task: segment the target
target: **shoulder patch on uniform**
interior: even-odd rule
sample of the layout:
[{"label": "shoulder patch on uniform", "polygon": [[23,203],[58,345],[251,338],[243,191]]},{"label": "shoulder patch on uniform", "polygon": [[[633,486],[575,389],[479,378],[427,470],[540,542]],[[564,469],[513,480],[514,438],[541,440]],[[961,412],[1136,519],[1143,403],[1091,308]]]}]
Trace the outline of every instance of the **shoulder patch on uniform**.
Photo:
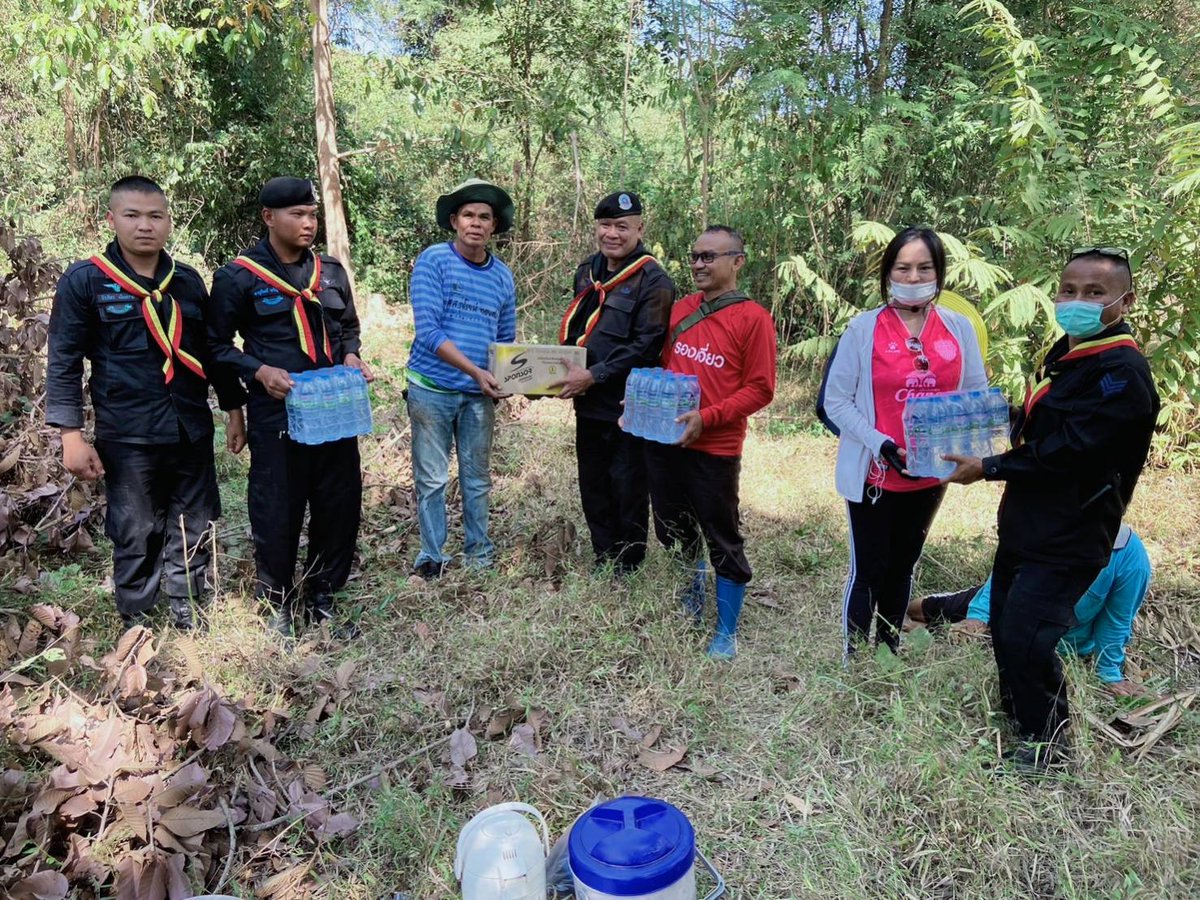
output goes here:
[{"label": "shoulder patch on uniform", "polygon": [[1111,372],[1105,374],[1100,382],[1100,386],[1102,394],[1106,398],[1113,396],[1120,393],[1125,390],[1129,383],[1129,378],[1119,378]]}]

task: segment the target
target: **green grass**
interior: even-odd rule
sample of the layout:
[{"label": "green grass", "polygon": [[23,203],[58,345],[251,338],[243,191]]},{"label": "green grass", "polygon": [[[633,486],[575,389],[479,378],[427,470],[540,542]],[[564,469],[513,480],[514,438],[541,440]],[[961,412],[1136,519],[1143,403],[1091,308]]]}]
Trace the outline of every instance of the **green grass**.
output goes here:
[{"label": "green grass", "polygon": [[[626,584],[592,576],[575,481],[570,414],[558,401],[510,402],[501,417],[495,459],[493,536],[497,544],[497,572],[477,576],[458,570],[429,587],[407,576],[416,549],[405,416],[395,385],[399,327],[373,331],[375,353],[389,382],[376,386],[377,434],[363,443],[367,490],[360,572],[348,589],[348,604],[360,614],[365,636],[344,647],[309,641],[291,652],[264,633],[252,609],[243,495],[245,462],[220,451],[226,513],[219,596],[213,631],[195,641],[213,684],[255,708],[285,707],[294,717],[278,742],[286,754],[325,767],[331,784],[345,783],[393,759],[418,752],[379,784],[355,788],[339,803],[364,823],[356,836],[318,848],[295,836],[295,856],[313,860],[325,896],[374,898],[402,889],[419,898],[454,897],[453,850],[459,828],[481,807],[508,799],[531,802],[548,816],[555,837],[597,798],[639,792],[674,801],[693,819],[699,840],[739,898],[1114,898],[1195,896],[1200,888],[1200,717],[1193,711],[1140,762],[1133,762],[1088,724],[1083,713],[1107,720],[1122,706],[1099,690],[1084,663],[1069,663],[1077,758],[1072,774],[1040,784],[993,777],[986,767],[1008,735],[998,703],[994,665],[986,645],[909,635],[899,659],[859,659],[849,671],[840,664],[840,605],[847,553],[843,504],[832,488],[834,442],[807,429],[780,429],[758,421],[747,444],[741,489],[749,556],[755,568],[737,662],[718,666],[702,657],[707,636],[680,621],[672,593],[677,574],[660,548]],[[1198,651],[1180,622],[1199,592],[1200,480],[1176,473],[1149,472],[1130,513],[1157,566],[1156,582],[1131,649],[1131,661],[1157,691],[1195,687]],[[917,580],[919,592],[953,588],[985,577],[993,547],[996,488],[952,488],[932,532]],[[449,787],[441,747],[417,753],[469,719],[477,727],[503,706],[546,709],[552,717],[536,760],[481,736],[466,790]],[[103,567],[103,547],[82,570],[66,569],[47,582],[40,598],[78,606],[91,633],[111,642],[117,631],[109,601],[93,590]],[[350,696],[308,736],[295,726],[311,701],[311,687],[347,659],[358,662]],[[660,745],[687,746],[690,768],[657,773],[636,763],[637,748],[612,722],[618,716],[639,730],[661,725]],[[542,550],[567,521],[579,527],[566,566],[547,578]],[[785,385],[777,414],[802,416],[798,392]],[[423,703],[414,692],[445,691],[444,705]]]}]

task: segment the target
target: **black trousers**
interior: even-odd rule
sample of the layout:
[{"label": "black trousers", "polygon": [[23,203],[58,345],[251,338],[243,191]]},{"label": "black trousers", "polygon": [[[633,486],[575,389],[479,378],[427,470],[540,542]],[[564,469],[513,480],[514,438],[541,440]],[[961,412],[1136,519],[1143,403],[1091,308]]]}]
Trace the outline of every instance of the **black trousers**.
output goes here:
[{"label": "black trousers", "polygon": [[903,621],[911,593],[913,571],[919,558],[930,527],[945,492],[944,485],[910,492],[883,491],[877,501],[847,502],[850,532],[850,569],[844,596],[843,623],[847,653],[869,636],[871,624],[875,622],[875,642],[898,648]]},{"label": "black trousers", "polygon": [[637,568],[644,561],[648,540],[649,504],[645,455],[645,441],[621,430],[617,423],[576,416],[576,448],[580,497],[597,564],[613,561],[619,570],[627,571]]},{"label": "black trousers", "polygon": [[982,586],[976,585],[959,591],[929,595],[922,600],[922,612],[928,625],[939,625],[956,623],[965,619],[971,602]]},{"label": "black trousers", "polygon": [[330,593],[341,589],[349,578],[360,522],[362,486],[359,451],[356,437],[310,446],[294,442],[285,433],[250,430],[248,438],[251,455],[248,489],[248,509],[253,535],[259,595],[277,605],[294,600],[295,574],[299,542],[306,506],[309,512],[308,551],[302,581],[310,594]]},{"label": "black trousers", "polygon": [[113,571],[115,606],[125,617],[146,612],[156,604],[161,581],[165,577],[168,596],[199,599],[209,587],[210,543],[209,527],[221,514],[211,438],[202,441],[155,445],[134,444],[108,440],[96,440],[96,449],[104,466],[107,497],[105,532],[113,544]]},{"label": "black trousers", "polygon": [[734,583],[745,584],[751,580],[752,572],[744,551],[744,540],[740,532],[739,495],[740,457],[724,457],[676,446],[646,442],[646,454],[656,534],[667,548],[680,553],[686,563],[691,564],[698,560],[702,551],[701,534],[708,547],[710,561],[716,574]]},{"label": "black trousers", "polygon": [[1067,727],[1069,711],[1064,669],[1056,648],[1060,640],[1076,622],[1074,607],[1101,571],[1101,566],[1062,565],[1024,559],[1010,552],[1001,543],[993,565],[990,616],[993,649],[997,664],[1002,701],[1005,711],[1016,720],[1017,730],[1022,738],[1035,741],[1055,741]]}]

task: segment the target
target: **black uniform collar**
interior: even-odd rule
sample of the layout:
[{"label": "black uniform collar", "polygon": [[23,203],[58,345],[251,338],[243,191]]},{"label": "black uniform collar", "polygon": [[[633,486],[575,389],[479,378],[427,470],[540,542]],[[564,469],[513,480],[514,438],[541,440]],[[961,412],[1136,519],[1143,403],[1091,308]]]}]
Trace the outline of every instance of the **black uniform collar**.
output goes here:
[{"label": "black uniform collar", "polygon": [[126,260],[122,252],[118,241],[114,238],[105,248],[104,255],[124,273],[139,283],[158,285],[166,277],[172,266],[172,260],[165,250],[160,251],[153,279],[149,279],[137,273]]},{"label": "black uniform collar", "polygon": [[[271,244],[268,236],[264,236],[246,255],[255,261],[263,265],[283,280],[299,290],[307,286],[308,276],[311,274],[315,251],[303,254],[298,262],[290,266],[286,264],[279,258]],[[299,285],[295,284],[289,274],[289,268],[293,269],[299,266],[303,276]]]}]

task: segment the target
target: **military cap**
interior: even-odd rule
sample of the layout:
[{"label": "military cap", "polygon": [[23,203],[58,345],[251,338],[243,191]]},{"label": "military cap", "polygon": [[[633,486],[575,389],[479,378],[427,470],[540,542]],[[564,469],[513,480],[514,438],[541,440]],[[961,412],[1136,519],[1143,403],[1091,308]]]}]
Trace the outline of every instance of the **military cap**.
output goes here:
[{"label": "military cap", "polygon": [[288,176],[283,176],[270,179],[263,187],[259,197],[261,206],[265,208],[278,209],[296,206],[316,205],[318,201],[315,189],[311,180]]},{"label": "military cap", "polygon": [[595,208],[594,219],[610,219],[642,214],[643,210],[641,201],[636,193],[622,191],[612,193],[601,199]]}]

